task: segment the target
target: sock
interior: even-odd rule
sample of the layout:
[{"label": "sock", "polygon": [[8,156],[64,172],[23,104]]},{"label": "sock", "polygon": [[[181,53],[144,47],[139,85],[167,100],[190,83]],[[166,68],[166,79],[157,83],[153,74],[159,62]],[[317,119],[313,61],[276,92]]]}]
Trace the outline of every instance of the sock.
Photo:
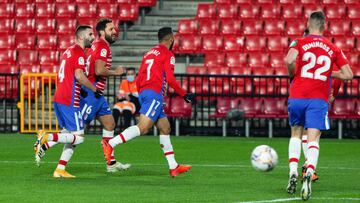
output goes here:
[{"label": "sock", "polygon": [[310,172],[311,174],[311,176],[314,172],[317,165],[319,154],[319,143],[315,141],[313,141],[308,143],[308,151],[307,155],[308,159],[307,172]]},{"label": "sock", "polygon": [[159,136],[160,140],[160,146],[161,146],[164,153],[166,160],[167,158],[168,164],[170,169],[175,169],[178,165],[178,164],[175,159],[174,154],[173,146],[172,145],[170,139],[170,135],[161,135]]},{"label": "sock", "polygon": [[[109,140],[113,138],[114,134],[114,131],[108,131],[104,129],[103,128],[103,133],[102,138],[105,142],[109,142]],[[114,156],[114,151],[113,149],[111,156],[111,160],[110,164],[107,165],[112,165],[116,163],[116,160]],[[105,150],[104,152],[104,157],[105,155]],[[104,151],[104,148],[103,149]]]},{"label": "sock", "polygon": [[65,144],[59,161],[57,167],[57,169],[65,170],[65,168],[67,164],[71,158],[73,154],[75,146],[71,144]]},{"label": "sock", "polygon": [[307,165],[307,153],[308,149],[307,142],[307,135],[303,135],[302,138],[302,148],[305,160],[305,165]]},{"label": "sock", "polygon": [[80,144],[84,141],[84,137],[78,135],[74,135],[70,133],[51,133],[53,134],[48,134],[48,141],[52,141],[60,143],[64,143],[64,144],[68,143],[74,145]]},{"label": "sock", "polygon": [[289,145],[289,150],[288,154],[289,156],[289,164],[290,172],[289,174],[290,176],[294,174],[297,176],[298,176],[298,170],[297,172],[298,164],[301,152],[301,139],[297,138],[290,138]]},{"label": "sock", "polygon": [[41,146],[44,151],[45,151],[59,143],[52,141],[47,141],[49,142],[45,142],[44,145]]},{"label": "sock", "polygon": [[116,136],[110,140],[109,141],[110,146],[114,148],[116,145],[124,143],[138,136],[140,136],[140,130],[137,125],[133,126],[132,126],[126,129],[121,133],[117,136]]}]

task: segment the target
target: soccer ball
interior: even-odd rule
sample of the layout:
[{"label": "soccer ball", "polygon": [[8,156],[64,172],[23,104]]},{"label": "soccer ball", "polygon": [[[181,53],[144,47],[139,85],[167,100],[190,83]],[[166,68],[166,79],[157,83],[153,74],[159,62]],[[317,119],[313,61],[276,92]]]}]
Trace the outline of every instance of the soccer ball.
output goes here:
[{"label": "soccer ball", "polygon": [[259,145],[261,146],[257,146],[252,152],[251,157],[251,162],[254,169],[258,171],[262,171],[265,172],[270,171],[277,165],[278,161],[278,156],[275,150],[269,146],[265,145]]}]

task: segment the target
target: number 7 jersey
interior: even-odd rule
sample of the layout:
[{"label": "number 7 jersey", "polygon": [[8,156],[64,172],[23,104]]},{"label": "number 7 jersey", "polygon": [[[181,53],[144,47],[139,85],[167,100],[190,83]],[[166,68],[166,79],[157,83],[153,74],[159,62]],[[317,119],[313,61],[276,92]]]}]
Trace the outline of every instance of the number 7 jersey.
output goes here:
[{"label": "number 7 jersey", "polygon": [[294,40],[290,45],[289,49],[293,48],[297,50],[298,54],[296,64],[296,68],[294,78],[290,86],[290,98],[319,99],[321,99],[328,102],[331,86],[331,74],[333,65],[336,64],[339,68],[349,63],[348,62],[343,52],[327,39],[321,36],[309,35],[308,36]]}]

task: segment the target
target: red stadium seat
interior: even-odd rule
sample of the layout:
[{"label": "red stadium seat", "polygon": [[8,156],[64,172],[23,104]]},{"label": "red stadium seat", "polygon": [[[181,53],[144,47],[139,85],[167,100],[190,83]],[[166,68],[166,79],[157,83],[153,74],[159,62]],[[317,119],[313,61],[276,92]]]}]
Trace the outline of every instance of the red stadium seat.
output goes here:
[{"label": "red stadium seat", "polygon": [[220,30],[220,34],[225,35],[236,35],[240,33],[241,27],[241,22],[240,20],[232,19],[222,19],[220,25],[221,23]]},{"label": "red stadium seat", "polygon": [[4,19],[0,18],[0,33],[4,33],[11,34],[14,32],[14,19]]},{"label": "red stadium seat", "polygon": [[264,4],[266,5],[262,5],[261,8],[260,18],[265,19],[270,19],[268,18],[274,19],[278,19],[280,15],[281,9],[281,7],[275,4]]},{"label": "red stadium seat", "polygon": [[205,55],[205,61],[204,63],[206,67],[210,69],[210,68],[217,67],[223,67],[225,64],[225,54],[223,53],[209,53]]},{"label": "red stadium seat", "polygon": [[53,0],[36,0],[33,2],[38,3],[52,3],[55,1]]},{"label": "red stadium seat", "polygon": [[326,11],[326,18],[330,20],[335,19],[344,19],[346,15],[346,7],[344,6],[339,5],[335,4],[336,5],[327,5],[325,9]]},{"label": "red stadium seat", "polygon": [[348,22],[341,20],[337,21],[333,20],[329,22],[329,32],[331,36],[345,36],[349,35],[350,31],[350,22]]},{"label": "red stadium seat", "polygon": [[76,12],[78,20],[80,18],[96,18],[97,16],[97,5],[95,4],[77,4],[77,12]]},{"label": "red stadium seat", "polygon": [[346,54],[347,58],[352,69],[358,69],[359,65],[359,54],[357,53],[348,53],[350,54]]},{"label": "red stadium seat", "polygon": [[353,5],[348,7],[348,12],[347,17],[350,19],[360,19],[360,5]]},{"label": "red stadium seat", "polygon": [[189,103],[184,102],[183,98],[178,96],[176,97],[171,98],[171,106],[170,111],[168,114],[169,117],[176,117],[183,118],[187,118],[191,117],[192,109],[192,105]]},{"label": "red stadium seat", "polygon": [[253,118],[260,114],[262,110],[262,106],[263,100],[258,98],[254,98],[246,97],[245,98],[241,98],[240,103],[240,104],[239,108],[244,111],[246,119],[247,118]]},{"label": "red stadium seat", "polygon": [[354,37],[350,37],[342,38],[344,37],[340,37],[338,38],[334,38],[333,40],[335,45],[343,51],[345,52],[349,52],[353,50],[354,49],[354,45],[355,39]]},{"label": "red stadium seat", "polygon": [[[223,85],[222,82],[220,82],[225,79],[221,79],[221,81],[219,79],[216,83],[214,87],[210,88],[210,93],[213,94],[219,94],[223,95],[225,94],[229,94],[233,92],[232,89],[233,89],[231,85],[230,84],[229,80],[223,82]],[[212,98],[211,96],[210,100],[214,100],[213,96]]]},{"label": "red stadium seat", "polygon": [[[251,84],[251,79],[250,79],[246,77],[232,77],[231,80],[231,84],[233,84],[233,92],[237,94],[251,94],[252,90],[252,85],[248,85]],[[237,76],[247,76],[251,75],[251,69],[245,68],[234,68],[236,69],[231,69],[231,74]]]},{"label": "red stadium seat", "polygon": [[[40,66],[36,64],[28,64],[24,65],[20,65],[19,70],[20,68],[20,72],[21,74],[30,73],[40,73]],[[25,84],[24,88],[25,98],[27,98],[28,91],[27,86],[27,84]],[[34,90],[35,86],[34,87],[35,83],[33,80],[32,83],[31,89]],[[31,94],[34,95],[34,93]],[[31,97],[34,98],[34,96]]]},{"label": "red stadium seat", "polygon": [[232,69],[232,70],[236,68],[236,69],[240,69],[239,68],[245,69],[247,65],[247,54],[245,53],[234,52],[232,53],[227,53],[226,56],[226,66]]},{"label": "red stadium seat", "polygon": [[58,38],[58,50],[63,51],[67,49],[67,48],[75,43],[75,36],[72,34],[68,34],[70,35],[59,35]]},{"label": "red stadium seat", "polygon": [[266,44],[266,38],[259,36],[247,36],[246,39],[245,50],[251,52],[251,51],[260,52],[265,50]]},{"label": "red stadium seat", "polygon": [[157,0],[139,0],[137,1],[140,7],[152,7],[156,6]]},{"label": "red stadium seat", "polygon": [[57,21],[57,31],[55,31],[59,34],[72,34],[74,33],[76,28],[77,22],[75,19],[62,19]]},{"label": "red stadium seat", "polygon": [[196,53],[200,50],[201,42],[201,38],[200,36],[190,35],[185,35],[181,37],[181,42],[179,48],[179,53]]},{"label": "red stadium seat", "polygon": [[15,36],[6,34],[0,34],[0,50],[11,50],[15,48]]},{"label": "red stadium seat", "polygon": [[210,118],[223,118],[227,117],[227,114],[229,110],[234,109],[238,109],[239,104],[239,100],[240,99],[236,98],[225,97],[217,101],[217,105],[216,106],[215,113],[211,115],[210,114]]},{"label": "red stadium seat", "polygon": [[174,43],[172,48],[172,52],[176,54],[180,53],[179,52],[180,40],[180,36],[179,34],[175,34],[174,37]]},{"label": "red stadium seat", "polygon": [[37,63],[38,59],[38,52],[33,50],[21,50],[19,51],[18,52],[17,63],[20,65],[33,65]]},{"label": "red stadium seat", "polygon": [[218,33],[219,27],[219,22],[218,20],[214,20],[202,19],[204,20],[199,20],[199,34],[202,35],[214,35]]},{"label": "red stadium seat", "polygon": [[115,3],[117,3],[121,5],[122,4],[132,4],[137,3],[137,0],[115,0]]},{"label": "red stadium seat", "polygon": [[318,4],[307,4],[309,5],[304,5],[304,13],[303,11],[304,17],[305,19],[309,19],[308,18],[313,11],[324,11],[324,9]]},{"label": "red stadium seat", "polygon": [[238,7],[237,5],[233,4],[220,4],[218,5],[217,6],[217,17],[220,19],[235,19],[237,17]]},{"label": "red stadium seat", "polygon": [[[94,33],[95,31],[96,25],[98,21],[96,18],[80,18],[79,20],[78,18],[78,22],[77,20],[78,25],[89,25],[93,27]],[[116,23],[114,21],[114,23],[116,27]]]},{"label": "red stadium seat", "polygon": [[210,36],[203,36],[202,39],[202,43],[201,52],[204,53],[217,52],[221,50],[223,46],[223,40],[222,36],[208,35]]},{"label": "red stadium seat", "polygon": [[267,50],[270,52],[283,52],[287,50],[288,46],[288,38],[286,37],[277,36],[267,37]]},{"label": "red stadium seat", "polygon": [[259,20],[245,20],[247,21],[243,21],[242,26],[242,34],[245,35],[260,35],[262,33],[263,25],[263,21]]},{"label": "red stadium seat", "polygon": [[109,4],[114,3],[114,0],[96,0],[94,1],[98,4]]},{"label": "red stadium seat", "polygon": [[282,6],[282,18],[285,19],[298,19],[302,17],[302,7],[298,5],[291,4],[287,4]]},{"label": "red stadium seat", "polygon": [[34,4],[26,3],[17,3],[15,7],[15,14],[16,18],[33,18],[35,9],[35,5]]},{"label": "red stadium seat", "polygon": [[355,20],[357,21],[352,21],[352,26],[351,31],[352,35],[357,36],[357,37],[360,36],[360,20]]},{"label": "red stadium seat", "polygon": [[304,23],[300,22],[300,23],[297,21],[287,21],[286,25],[285,34],[289,36],[302,36],[306,27],[305,25],[305,21]]},{"label": "red stadium seat", "polygon": [[344,0],[344,3],[347,5],[359,5],[360,3],[358,0]]},{"label": "red stadium seat", "polygon": [[237,4],[242,6],[245,5],[249,5],[253,3],[252,0],[234,0],[233,2]]},{"label": "red stadium seat", "polygon": [[334,102],[331,109],[330,108],[329,116],[330,118],[339,119],[344,119],[354,114],[355,107],[355,103],[354,99],[349,99],[339,98],[334,101]]},{"label": "red stadium seat", "polygon": [[300,0],[300,3],[303,4],[314,4],[319,3],[319,0]]},{"label": "red stadium seat", "polygon": [[214,0],[214,3],[217,4],[231,4],[234,2],[231,0]]},{"label": "red stadium seat", "polygon": [[9,19],[14,17],[14,4],[6,3],[1,3],[0,6],[0,18],[9,18]]},{"label": "red stadium seat", "polygon": [[285,57],[286,55],[282,53],[272,53],[270,57],[270,67],[278,69],[276,68],[286,68],[285,61]]},{"label": "red stadium seat", "polygon": [[[229,83],[229,82],[228,78],[219,77],[213,76],[216,75],[229,75],[229,71],[230,72],[228,67],[218,67],[216,68],[208,68],[208,73],[206,74],[212,75],[214,75],[209,77],[209,81],[211,84],[222,85],[224,83]],[[210,91],[214,91],[211,87]],[[230,89],[229,87],[228,89]]]},{"label": "red stadium seat", "polygon": [[0,65],[14,65],[16,62],[16,52],[12,50],[0,50]]},{"label": "red stadium seat", "polygon": [[39,51],[39,64],[42,65],[54,65],[59,63],[59,52],[57,51],[45,50],[41,50],[43,51]]},{"label": "red stadium seat", "polygon": [[118,6],[119,5],[115,4],[101,3],[103,4],[98,4],[98,11],[97,18],[116,18],[117,16],[118,10]]},{"label": "red stadium seat", "polygon": [[260,10],[260,6],[259,5],[255,5],[245,4],[240,6],[238,14],[240,19],[257,19],[257,18],[259,15]]},{"label": "red stadium seat", "polygon": [[269,54],[259,53],[251,53],[253,54],[249,54],[248,63],[248,67],[252,68],[256,68],[267,67],[269,66]]},{"label": "red stadium seat", "polygon": [[93,3],[93,0],[75,0],[75,1],[77,4],[86,3]]},{"label": "red stadium seat", "polygon": [[17,34],[15,40],[16,45],[16,49],[20,49],[22,50],[26,49],[27,50],[31,50],[35,49],[36,39],[36,35],[32,34]]},{"label": "red stadium seat", "polygon": [[216,6],[213,4],[204,4],[200,3],[202,4],[198,4],[196,18],[201,19],[214,19],[216,16]]},{"label": "red stadium seat", "polygon": [[186,69],[186,73],[189,74],[206,74],[208,69],[206,67],[202,66],[188,66]]},{"label": "red stadium seat", "polygon": [[284,5],[288,4],[292,4],[297,3],[297,0],[279,0],[279,4],[286,4]]},{"label": "red stadium seat", "polygon": [[49,34],[51,35],[45,34],[38,34],[37,37],[37,49],[40,50],[56,50],[57,46],[57,36],[55,35]]},{"label": "red stadium seat", "polygon": [[275,75],[280,76],[288,76],[288,69],[284,66],[280,67],[276,67],[275,70]]},{"label": "red stadium seat", "polygon": [[75,18],[76,10],[76,4],[70,3],[57,3],[56,6],[56,18],[64,18],[73,19]]},{"label": "red stadium seat", "polygon": [[43,3],[38,3],[40,4],[36,4],[36,8],[35,15],[36,18],[54,18],[55,16],[55,4]]},{"label": "red stadium seat", "polygon": [[19,3],[31,3],[34,1],[32,0],[14,0],[14,2],[18,4]]},{"label": "red stadium seat", "polygon": [[231,35],[227,36],[225,36],[223,40],[223,51],[228,52],[237,52],[242,51],[244,46],[245,40],[245,38],[241,36]]},{"label": "red stadium seat", "polygon": [[287,116],[288,113],[285,107],[283,106],[287,106],[286,98],[273,98],[269,97],[271,98],[264,98],[263,109],[263,110],[259,117],[262,118],[277,118]]},{"label": "red stadium seat", "polygon": [[285,22],[277,19],[278,20],[266,20],[264,23],[264,35],[274,35],[278,36],[283,34],[285,29]]},{"label": "red stadium seat", "polygon": [[197,21],[192,19],[183,19],[179,21],[178,26],[178,33],[183,35],[184,34],[197,34]]},{"label": "red stadium seat", "polygon": [[40,72],[43,73],[57,73],[57,65],[52,64],[46,65],[44,65],[40,64]]},{"label": "red stadium seat", "polygon": [[16,22],[15,29],[16,27],[16,32],[19,33],[34,33],[35,31],[35,19],[16,19],[15,22]]},{"label": "red stadium seat", "polygon": [[37,19],[36,22],[36,32],[39,33],[55,33],[56,27],[56,21],[55,19],[51,19],[44,18],[40,19]]},{"label": "red stadium seat", "polygon": [[0,65],[0,73],[12,73],[10,74],[18,73],[19,71],[18,66],[14,65]]},{"label": "red stadium seat", "polygon": [[321,0],[321,3],[325,5],[331,5],[329,4],[334,5],[338,5],[343,3],[343,1],[341,0]]},{"label": "red stadium seat", "polygon": [[136,21],[138,19],[139,15],[139,5],[137,4],[122,4],[120,5],[119,6],[119,13],[118,18],[121,22],[128,21]]}]

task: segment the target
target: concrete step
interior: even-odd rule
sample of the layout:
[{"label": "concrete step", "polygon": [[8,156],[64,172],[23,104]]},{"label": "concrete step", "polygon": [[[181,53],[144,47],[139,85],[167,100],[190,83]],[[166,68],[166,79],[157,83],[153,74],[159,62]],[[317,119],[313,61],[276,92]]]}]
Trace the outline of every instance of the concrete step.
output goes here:
[{"label": "concrete step", "polygon": [[[175,28],[177,28],[178,24],[178,21],[184,18],[185,17],[169,16],[146,16],[145,21],[145,25],[150,26],[158,26],[158,28],[162,27],[163,26],[169,26]],[[140,22],[136,22],[135,25],[140,25]]]}]

